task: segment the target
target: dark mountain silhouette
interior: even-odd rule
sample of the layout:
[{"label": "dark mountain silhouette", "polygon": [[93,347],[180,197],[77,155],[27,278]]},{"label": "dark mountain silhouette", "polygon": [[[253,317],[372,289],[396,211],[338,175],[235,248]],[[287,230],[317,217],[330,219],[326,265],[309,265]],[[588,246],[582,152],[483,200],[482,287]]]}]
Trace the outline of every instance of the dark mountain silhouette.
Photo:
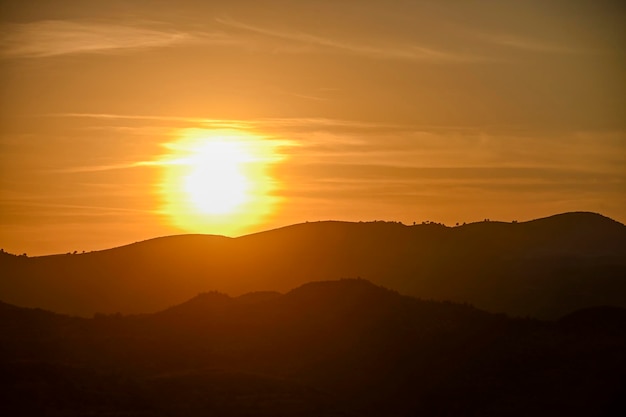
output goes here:
[{"label": "dark mountain silhouette", "polygon": [[[362,279],[308,283],[283,295],[266,293],[234,298],[214,292],[199,295],[190,300],[157,313],[131,316],[99,315],[91,319],[64,316],[39,310],[0,305],[0,414],[15,416],[55,415],[128,416],[445,416],[551,416],[555,415],[584,416],[621,415],[626,409],[626,309],[598,308],[577,311],[556,322],[508,318],[460,304],[419,300],[376,286]],[[587,325],[599,319],[609,325]]]},{"label": "dark mountain silhouette", "polygon": [[144,313],[156,311],[185,300],[200,292],[216,290],[233,295],[262,290],[284,291],[309,281],[360,277],[410,295],[426,298],[470,303],[489,311],[546,318],[556,318],[581,308],[599,305],[626,306],[626,226],[598,214],[581,212],[564,214],[522,223],[482,222],[455,227],[432,224],[409,226],[391,222],[350,223],[332,221],[301,224],[236,238],[202,235],[188,235],[159,238],[109,250],[77,255],[57,255],[31,258],[7,255],[0,256],[0,299],[21,306],[45,308],[57,312],[90,316],[96,312]]}]

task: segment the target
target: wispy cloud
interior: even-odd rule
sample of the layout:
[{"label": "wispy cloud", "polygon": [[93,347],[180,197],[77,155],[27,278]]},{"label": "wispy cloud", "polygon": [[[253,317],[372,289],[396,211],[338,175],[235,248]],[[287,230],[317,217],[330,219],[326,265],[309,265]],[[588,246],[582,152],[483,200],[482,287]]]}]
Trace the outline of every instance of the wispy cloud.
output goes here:
[{"label": "wispy cloud", "polygon": [[492,44],[519,50],[542,53],[574,54],[584,52],[581,48],[574,48],[570,46],[561,44],[551,41],[516,35],[504,34],[479,34],[479,38]]},{"label": "wispy cloud", "polygon": [[321,101],[328,101],[329,99],[327,98],[313,95],[285,92],[281,92],[282,96],[283,95],[304,99],[306,100]]},{"label": "wispy cloud", "polygon": [[[100,128],[117,130],[121,127],[129,127],[128,134],[137,135],[146,130],[154,137],[161,137],[163,143],[173,140],[185,129],[243,130],[280,143],[281,153],[301,165],[310,164],[352,164],[356,161],[370,166],[383,165],[418,168],[457,167],[461,160],[466,167],[498,167],[510,169],[526,168],[575,169],[591,173],[623,176],[623,159],[619,151],[623,146],[623,132],[604,133],[592,132],[585,134],[567,131],[550,133],[550,140],[536,132],[517,130],[513,127],[432,126],[428,125],[395,124],[341,119],[296,117],[292,118],[265,118],[245,120],[231,120],[190,117],[142,115],[91,114],[70,113],[53,115],[57,117],[91,118]],[[144,156],[124,164],[97,163],[84,167],[73,167],[71,172],[107,171],[148,167],[165,163]]]},{"label": "wispy cloud", "polygon": [[[123,207],[102,206],[92,205],[63,204],[59,203],[48,202],[49,198],[47,196],[36,201],[27,198],[20,200],[4,200],[2,203],[7,209],[12,205],[16,206],[18,210],[24,210],[24,207],[34,207],[52,209],[75,209],[90,212],[86,214],[93,216],[105,214],[114,214],[119,212],[123,213],[127,212],[132,213],[155,214],[160,212],[154,209],[139,209]],[[75,215],[75,212],[68,212],[64,215]]]},{"label": "wispy cloud", "polygon": [[[250,24],[227,18],[217,18],[217,22],[225,26],[266,36],[332,50],[373,58],[418,61],[473,61],[480,60],[480,57],[464,53],[460,53],[414,44],[408,44],[402,45],[394,43],[382,44],[373,42],[369,43],[359,43],[325,37],[299,31],[291,31],[274,29]],[[298,51],[298,49],[285,49],[285,51]]]},{"label": "wispy cloud", "polygon": [[97,172],[119,170],[136,168],[156,165],[158,164],[148,161],[141,161],[137,162],[133,162],[121,164],[109,164],[85,166],[72,167],[60,169],[56,169],[51,172],[58,173],[78,173]]},{"label": "wispy cloud", "polygon": [[[96,113],[62,113],[41,115],[45,117],[64,117],[94,119],[99,119],[105,121],[145,121],[157,123],[168,123],[178,125],[180,124],[220,129],[270,129],[294,131],[305,130],[305,131],[332,128],[356,130],[365,129],[370,130],[383,129],[387,131],[392,130],[399,130],[414,129],[414,127],[398,124],[383,123],[316,117],[270,118],[260,118],[243,120],[233,119],[216,119],[197,117],[146,115],[132,115]],[[120,129],[120,126],[110,126],[111,129]],[[456,129],[452,127],[447,129]]]},{"label": "wispy cloud", "polygon": [[7,57],[46,57],[71,54],[105,52],[142,48],[166,47],[177,44],[198,42],[207,43],[228,43],[233,41],[227,36],[219,33],[189,33],[135,25],[125,25],[97,22],[54,20],[46,20],[33,22],[3,25],[0,37],[0,55]]}]

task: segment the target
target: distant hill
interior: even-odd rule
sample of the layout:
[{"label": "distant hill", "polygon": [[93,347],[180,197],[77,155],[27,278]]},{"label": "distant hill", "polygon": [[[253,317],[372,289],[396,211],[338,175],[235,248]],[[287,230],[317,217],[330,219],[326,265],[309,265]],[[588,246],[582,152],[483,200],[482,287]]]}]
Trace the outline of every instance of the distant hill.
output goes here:
[{"label": "distant hill", "polygon": [[309,281],[360,277],[412,296],[469,303],[490,311],[555,319],[577,309],[599,305],[626,306],[626,226],[599,214],[580,212],[563,214],[522,223],[482,222],[453,227],[436,224],[405,225],[392,222],[349,223],[332,221],[305,223],[236,238],[205,235],[187,235],[159,238],[104,251],[73,255],[56,255],[30,258],[8,255],[0,256],[0,299],[20,306],[39,307],[58,312],[90,316],[94,313],[136,313],[153,312],[181,302],[197,293],[215,290],[233,295],[257,291],[284,291]]},{"label": "distant hill", "polygon": [[[585,416],[619,415],[626,410],[626,393],[622,378],[626,373],[626,310],[617,308],[583,309],[557,322],[507,318],[460,304],[419,300],[373,285],[363,279],[308,283],[283,295],[263,294],[235,298],[213,292],[201,294],[181,304],[153,314],[131,316],[99,315],[91,319],[70,317],[33,309],[0,305],[0,411],[1,415],[128,416],[362,416],[509,416],[552,415]],[[598,319],[611,325],[588,325]]]}]

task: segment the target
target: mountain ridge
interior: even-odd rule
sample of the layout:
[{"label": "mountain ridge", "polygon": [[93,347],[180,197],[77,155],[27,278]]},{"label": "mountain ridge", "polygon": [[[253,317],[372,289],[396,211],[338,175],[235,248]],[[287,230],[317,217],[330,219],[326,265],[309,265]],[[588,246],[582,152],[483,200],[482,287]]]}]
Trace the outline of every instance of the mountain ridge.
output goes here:
[{"label": "mountain ridge", "polygon": [[598,214],[584,212],[563,214],[521,223],[481,222],[455,227],[432,224],[408,226],[394,222],[357,223],[330,221],[305,223],[234,238],[211,235],[181,235],[159,238],[107,250],[85,254],[36,257],[0,256],[0,268],[6,272],[0,280],[0,299],[18,305],[45,308],[54,311],[86,315],[117,312],[132,313],[152,312],[183,301],[200,292],[215,290],[233,295],[238,295],[255,291],[284,291],[310,281],[361,277],[408,295],[420,297],[471,303],[490,311],[553,318],[580,308],[603,304],[625,306],[626,246],[626,226]]},{"label": "mountain ridge", "polygon": [[[381,224],[394,227],[405,227],[438,226],[448,228],[463,228],[480,227],[485,224],[494,225],[519,225],[535,223],[549,222],[558,219],[565,221],[582,221],[588,225],[617,225],[626,227],[623,223],[596,212],[582,211],[575,211],[556,214],[540,218],[520,222],[516,221],[509,222],[494,220],[484,220],[450,226],[441,223],[431,222],[417,223],[412,225],[394,221],[377,220],[373,221],[322,220],[302,222],[234,237],[214,234],[206,234],[194,233],[159,236],[114,247],[75,254],[82,255],[113,251],[120,249],[126,249],[147,244],[155,244],[183,239],[214,240],[232,240],[250,238],[276,232],[285,231],[322,224],[337,225],[376,225]],[[55,256],[65,256],[71,253],[53,253],[44,255],[29,256],[29,258],[41,258]],[[2,251],[0,255],[9,256],[21,256]]]},{"label": "mountain ridge", "polygon": [[[482,311],[467,305],[411,298],[361,279],[310,282],[275,297],[263,298],[254,303],[214,292],[199,295],[183,303],[157,313],[134,316],[117,315],[76,318],[36,309],[0,308],[0,383],[2,387],[0,411],[7,415],[36,415],[62,413],[67,416],[94,415],[120,415],[162,417],[176,415],[191,417],[210,415],[233,416],[391,416],[395,417],[453,415],[559,415],[584,416],[626,409],[621,381],[626,364],[623,360],[626,343],[626,309],[583,310],[556,322],[506,317]],[[600,315],[609,326],[588,326]]]}]

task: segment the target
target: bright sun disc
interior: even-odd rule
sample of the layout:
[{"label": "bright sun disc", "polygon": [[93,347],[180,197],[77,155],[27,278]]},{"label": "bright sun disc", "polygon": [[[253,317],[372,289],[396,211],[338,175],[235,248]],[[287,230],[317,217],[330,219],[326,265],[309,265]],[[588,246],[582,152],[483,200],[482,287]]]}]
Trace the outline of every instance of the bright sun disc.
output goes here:
[{"label": "bright sun disc", "polygon": [[244,174],[241,165],[251,158],[239,143],[216,139],[203,144],[189,160],[191,171],[184,179],[184,188],[191,201],[200,212],[211,214],[222,214],[231,212],[246,201],[248,197],[249,181]]},{"label": "bright sun disc", "polygon": [[245,132],[230,130],[215,130],[189,129],[182,132],[179,140],[165,145],[169,152],[158,164],[164,167],[164,180],[159,186],[164,199],[164,211],[170,218],[175,226],[191,232],[230,234],[244,230],[249,226],[260,222],[262,217],[270,213],[277,200],[271,193],[276,188],[276,181],[270,176],[269,167],[282,159],[277,152],[277,148],[281,143],[275,140],[270,140]]}]

